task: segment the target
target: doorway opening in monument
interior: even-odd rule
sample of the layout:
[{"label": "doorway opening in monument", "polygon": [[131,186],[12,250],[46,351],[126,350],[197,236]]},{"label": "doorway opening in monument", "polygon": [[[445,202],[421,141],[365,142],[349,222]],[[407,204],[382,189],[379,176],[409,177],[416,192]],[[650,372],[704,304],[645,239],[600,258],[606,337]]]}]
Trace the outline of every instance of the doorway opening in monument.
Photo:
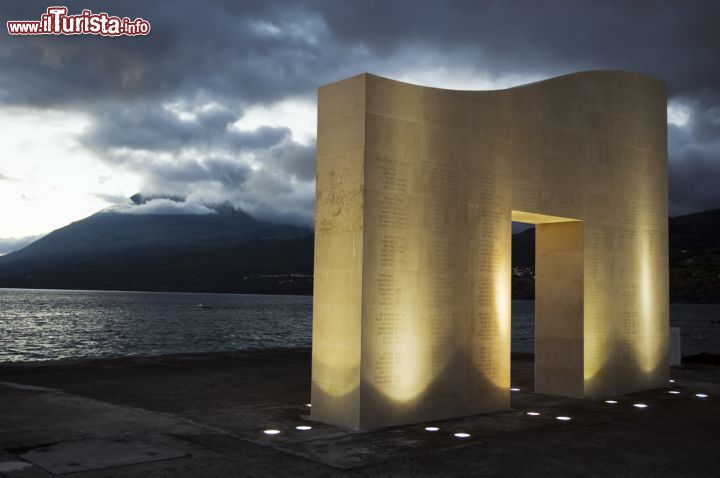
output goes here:
[{"label": "doorway opening in monument", "polygon": [[[564,352],[556,348],[565,341],[557,342],[559,337],[573,337],[578,329],[582,331],[582,284],[583,278],[582,257],[583,251],[582,222],[576,219],[512,210],[511,293],[511,351],[516,361],[511,380],[513,387],[521,387],[531,390],[562,394],[563,390],[555,390],[555,384],[560,376],[566,373],[567,363],[563,363]],[[534,357],[534,373],[527,367],[523,367],[519,363],[528,363],[529,357]]]}]

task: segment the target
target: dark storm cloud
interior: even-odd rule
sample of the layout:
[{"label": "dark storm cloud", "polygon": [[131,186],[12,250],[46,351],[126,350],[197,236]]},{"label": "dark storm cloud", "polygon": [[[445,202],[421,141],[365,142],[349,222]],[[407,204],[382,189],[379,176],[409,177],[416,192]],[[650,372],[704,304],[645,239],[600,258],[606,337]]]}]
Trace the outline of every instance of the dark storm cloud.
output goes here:
[{"label": "dark storm cloud", "polygon": [[669,164],[669,174],[671,175],[670,188],[673,209],[670,214],[679,215],[698,211],[698,205],[716,207],[720,204],[720,189],[717,184],[720,177],[720,166],[717,152],[720,148],[720,142],[716,142],[709,151],[696,147],[689,147],[681,151]]},{"label": "dark storm cloud", "polygon": [[671,199],[671,214],[678,215],[714,207],[720,207],[720,152],[720,125],[713,116],[713,112],[699,106],[693,110],[694,114],[685,126],[669,125],[668,131],[669,151],[669,170],[670,184],[669,195]]},{"label": "dark storm cloud", "polygon": [[161,105],[142,103],[129,106],[112,103],[95,109],[93,125],[83,135],[85,144],[101,151],[110,148],[121,148],[157,151],[177,151],[189,145],[196,148],[221,147],[243,150],[271,147],[279,142],[291,132],[286,128],[261,127],[251,132],[235,130],[229,127],[240,117],[223,108],[216,108],[195,114],[192,118],[183,120],[175,113]]},{"label": "dark storm cloud", "polygon": [[297,179],[304,181],[310,181],[314,179],[315,171],[315,147],[298,144],[291,141],[285,141],[279,144],[261,152],[258,155],[258,159],[269,166],[292,175]]},{"label": "dark storm cloud", "polygon": [[[134,1],[69,2],[71,13],[87,8],[133,18],[141,15],[153,24],[149,38],[47,37],[1,37],[0,42],[0,101],[7,104],[76,109],[89,113],[95,120],[81,139],[109,161],[143,174],[147,188],[172,189],[155,192],[233,197],[241,206],[278,218],[284,207],[293,212],[302,204],[312,208],[313,148],[298,143],[281,127],[242,132],[231,126],[249,107],[290,98],[313,97],[316,86],[365,71],[392,77],[417,74],[421,68],[459,69],[490,78],[512,76],[527,78],[550,77],[582,69],[605,68],[633,70],[667,80],[671,103],[686,107],[690,117],[684,127],[670,127],[671,213],[676,214],[720,206],[718,194],[720,117],[719,2],[601,1],[449,1],[426,2],[405,0],[209,1],[144,2]],[[37,19],[47,5],[37,2],[17,1],[0,4],[2,19]],[[183,119],[173,105],[194,113],[194,120]]]},{"label": "dark storm cloud", "polygon": [[488,67],[497,72],[538,72],[551,75],[583,68],[630,69],[668,80],[672,92],[708,87],[716,88],[720,77],[720,66],[716,60],[718,46],[717,19],[720,12],[720,3],[711,1],[677,2],[648,0],[632,1],[581,1],[577,0],[543,1],[472,1],[420,2],[409,0],[393,1],[369,0],[361,2],[318,2],[334,38],[345,44],[363,44],[379,57],[391,56],[402,46],[419,45],[427,49],[451,53],[456,49],[461,49],[466,62]]},{"label": "dark storm cloud", "polygon": [[234,159],[225,158],[173,159],[168,160],[156,159],[144,160],[143,164],[146,180],[145,187],[149,190],[157,193],[168,194],[179,194],[184,197],[189,195],[195,190],[208,185],[225,188],[229,191],[241,189],[252,174],[251,169],[246,165]]},{"label": "dark storm cloud", "polygon": [[[141,16],[151,22],[152,32],[149,37],[106,38],[93,36],[51,37],[11,37],[4,34],[0,64],[4,71],[0,78],[0,99],[6,103],[49,105],[91,103],[100,97],[128,101],[136,99],[179,97],[198,99],[210,96],[234,104],[256,103],[280,98],[286,95],[311,93],[322,75],[336,64],[322,18],[318,13],[280,3],[266,2],[205,2],[186,0],[162,2],[130,1],[66,2],[71,13],[77,13],[83,8],[134,18]],[[38,19],[47,5],[24,2],[3,2],[0,8],[0,16],[5,19]]]},{"label": "dark storm cloud", "polygon": [[[719,40],[716,25],[720,10],[719,2],[599,1],[455,1],[371,0],[275,1],[193,1],[152,2],[127,0],[102,2],[69,2],[71,13],[86,8],[148,19],[154,28],[150,37],[122,38],[82,37],[3,37],[2,59],[4,101],[42,102],[91,101],[102,94],[123,99],[157,95],[167,97],[178,93],[190,97],[207,94],[242,102],[262,102],[296,94],[312,94],[317,85],[338,79],[338,74],[355,74],[402,53],[450,56],[468,65],[497,74],[518,73],[552,75],[584,68],[609,68],[630,69],[666,79],[673,93],[717,87],[720,82],[720,67],[716,59]],[[38,2],[16,1],[0,5],[1,18],[38,18],[46,6]]]}]

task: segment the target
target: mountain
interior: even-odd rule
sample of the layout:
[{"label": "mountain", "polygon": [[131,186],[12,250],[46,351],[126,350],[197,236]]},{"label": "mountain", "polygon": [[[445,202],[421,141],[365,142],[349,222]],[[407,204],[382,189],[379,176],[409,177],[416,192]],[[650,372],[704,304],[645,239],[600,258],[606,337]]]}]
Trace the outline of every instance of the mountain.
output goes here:
[{"label": "mountain", "polygon": [[[215,214],[191,215],[186,214],[142,215],[101,212],[57,230],[19,251],[0,257],[0,287],[176,291],[310,294],[312,290],[313,256],[313,238],[311,229],[296,226],[270,224],[229,206],[213,206]],[[672,302],[703,303],[720,303],[720,209],[669,218],[670,244],[670,297]],[[513,261],[512,290],[514,299],[534,299],[534,263],[535,229],[513,235]],[[140,205],[144,198],[133,198]]]},{"label": "mountain", "polygon": [[534,267],[535,249],[535,228],[533,227],[519,233],[513,234],[512,239],[512,263],[513,267],[521,268]]},{"label": "mountain", "polygon": [[670,218],[669,222],[670,276],[670,302],[701,303],[720,303],[720,208],[708,211]]},{"label": "mountain", "polygon": [[266,293],[310,293],[312,289],[313,246],[312,229],[303,227],[271,224],[254,218],[246,213],[226,205],[214,206],[215,214],[153,214],[141,215],[112,212],[101,212],[57,230],[20,250],[0,257],[0,287],[125,290],[144,290]]}]

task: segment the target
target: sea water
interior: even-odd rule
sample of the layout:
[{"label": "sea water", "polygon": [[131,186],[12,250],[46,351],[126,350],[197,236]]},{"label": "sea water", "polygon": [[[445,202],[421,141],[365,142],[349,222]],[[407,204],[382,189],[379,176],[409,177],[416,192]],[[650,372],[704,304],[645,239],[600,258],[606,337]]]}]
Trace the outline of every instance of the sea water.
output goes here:
[{"label": "sea water", "polygon": [[[312,317],[312,297],[306,296],[91,291],[0,289],[0,361],[28,361],[73,358],[227,351],[255,348],[288,347],[309,347],[311,343]],[[671,325],[682,327],[683,355],[705,352],[720,353],[720,305],[699,305],[671,304]],[[534,336],[534,301],[512,301],[512,351],[532,353]]]}]

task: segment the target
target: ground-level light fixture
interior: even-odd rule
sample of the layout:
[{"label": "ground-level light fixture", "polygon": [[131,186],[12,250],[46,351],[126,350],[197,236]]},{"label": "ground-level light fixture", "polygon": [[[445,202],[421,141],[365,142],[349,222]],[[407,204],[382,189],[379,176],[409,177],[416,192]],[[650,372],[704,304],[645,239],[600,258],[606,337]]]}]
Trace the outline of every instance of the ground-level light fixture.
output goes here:
[{"label": "ground-level light fixture", "polygon": [[641,403],[636,403],[632,405],[637,408],[647,408],[648,406],[647,404]]},{"label": "ground-level light fixture", "polygon": [[670,390],[669,389],[668,394],[671,394],[676,395],[681,393],[680,391],[674,390]]},{"label": "ground-level light fixture", "polygon": [[434,432],[439,431],[439,427],[429,426],[424,428],[426,430],[424,431]]},{"label": "ground-level light fixture", "polygon": [[708,396],[707,394],[703,393],[699,393],[695,394],[696,397],[701,398],[707,398]]},{"label": "ground-level light fixture", "polygon": [[556,419],[562,421],[567,421],[571,420],[571,417],[563,416],[557,416]]},{"label": "ground-level light fixture", "polygon": [[616,400],[605,400],[605,403],[610,404],[616,404],[619,402]]},{"label": "ground-level light fixture", "polygon": [[312,406],[311,403],[304,404],[308,407],[311,407]]},{"label": "ground-level light fixture", "polygon": [[671,383],[674,383],[676,381],[673,379],[669,379],[670,384]]},{"label": "ground-level light fixture", "polygon": [[520,390],[520,388],[510,388],[510,391],[515,392],[521,391]]},{"label": "ground-level light fixture", "polygon": [[275,429],[268,429],[263,431],[263,433],[267,435],[276,435],[280,433],[280,431]]},{"label": "ground-level light fixture", "polygon": [[467,438],[471,436],[470,434],[462,432],[458,432],[460,433],[455,433],[454,436],[458,438]]},{"label": "ground-level light fixture", "polygon": [[302,431],[306,431],[312,429],[312,427],[311,426],[303,425],[299,425],[301,426],[296,426],[296,429]]},{"label": "ground-level light fixture", "polygon": [[539,412],[529,411],[531,412],[526,412],[527,415],[534,416],[539,416],[540,414]]}]

